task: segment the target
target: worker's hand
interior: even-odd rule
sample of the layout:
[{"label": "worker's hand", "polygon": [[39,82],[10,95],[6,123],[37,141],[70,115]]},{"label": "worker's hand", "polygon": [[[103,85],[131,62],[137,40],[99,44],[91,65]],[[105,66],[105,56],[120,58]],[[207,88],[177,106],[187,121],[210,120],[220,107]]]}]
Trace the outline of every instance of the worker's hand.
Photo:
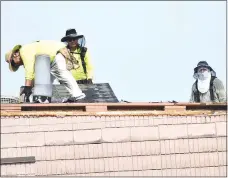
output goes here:
[{"label": "worker's hand", "polygon": [[29,98],[32,93],[32,87],[30,86],[24,86],[24,88],[21,92],[20,95],[25,94],[24,102],[25,100],[25,102],[29,102]]},{"label": "worker's hand", "polygon": [[87,79],[87,84],[93,84],[92,79]]}]

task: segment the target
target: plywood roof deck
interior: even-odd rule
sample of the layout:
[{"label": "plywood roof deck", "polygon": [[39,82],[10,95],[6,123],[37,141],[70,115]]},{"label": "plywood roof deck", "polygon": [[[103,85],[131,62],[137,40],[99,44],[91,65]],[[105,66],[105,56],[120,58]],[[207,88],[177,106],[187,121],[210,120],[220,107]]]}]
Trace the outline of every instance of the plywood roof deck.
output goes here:
[{"label": "plywood roof deck", "polygon": [[197,103],[147,103],[142,103],[61,103],[39,104],[1,104],[1,116],[18,115],[24,116],[28,115],[45,116],[68,115],[185,115],[204,114],[222,113],[227,113],[227,104],[211,104],[201,103],[203,104]]}]

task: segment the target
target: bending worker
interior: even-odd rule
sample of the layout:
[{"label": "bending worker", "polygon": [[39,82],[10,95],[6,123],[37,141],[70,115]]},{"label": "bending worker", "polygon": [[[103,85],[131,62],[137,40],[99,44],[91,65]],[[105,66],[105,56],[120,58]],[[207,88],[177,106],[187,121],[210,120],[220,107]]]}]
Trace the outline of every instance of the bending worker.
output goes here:
[{"label": "bending worker", "polygon": [[40,54],[44,54],[50,56],[50,65],[51,77],[52,83],[56,77],[66,88],[70,94],[70,97],[64,102],[76,102],[81,100],[85,98],[85,94],[82,92],[77,83],[74,79],[72,75],[66,68],[71,69],[78,68],[78,64],[69,53],[67,49],[65,44],[60,42],[54,41],[47,41],[39,41],[23,45],[17,45],[11,50],[6,54],[6,62],[9,63],[9,69],[14,72],[16,72],[20,66],[24,66],[25,70],[25,86],[21,94],[25,94],[26,99],[32,94],[33,82],[35,73],[34,69],[35,61],[35,56]]}]

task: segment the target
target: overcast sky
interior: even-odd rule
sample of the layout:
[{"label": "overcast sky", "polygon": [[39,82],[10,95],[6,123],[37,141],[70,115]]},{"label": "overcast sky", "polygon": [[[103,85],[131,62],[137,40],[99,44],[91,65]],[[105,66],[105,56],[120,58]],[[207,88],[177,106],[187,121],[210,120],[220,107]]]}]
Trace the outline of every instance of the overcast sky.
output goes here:
[{"label": "overcast sky", "polygon": [[20,86],[24,85],[24,69],[22,66],[17,73],[10,72],[4,56],[7,51],[17,44],[26,44],[38,40],[60,40],[65,34],[66,29],[71,28],[75,28],[81,34],[85,35],[93,64],[95,69],[95,76],[94,81],[97,83],[109,83],[120,101],[122,99],[130,101],[167,101],[171,100],[182,101],[189,101],[192,85],[194,81],[193,77],[193,69],[200,60],[206,60],[217,73],[218,78],[222,80],[226,86],[226,1],[193,1],[149,2],[131,1],[122,2],[118,1],[88,2],[62,2],[54,1],[46,2],[42,1],[32,2],[27,1],[21,2],[6,2],[1,2],[1,95],[9,95],[18,96]]}]

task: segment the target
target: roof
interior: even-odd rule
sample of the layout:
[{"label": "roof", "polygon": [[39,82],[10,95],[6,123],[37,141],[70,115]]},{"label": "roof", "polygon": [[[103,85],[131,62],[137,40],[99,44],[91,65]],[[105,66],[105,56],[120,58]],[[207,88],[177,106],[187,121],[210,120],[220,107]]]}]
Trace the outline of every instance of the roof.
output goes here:
[{"label": "roof", "polygon": [[227,112],[227,104],[210,104],[188,103],[52,103],[48,104],[1,104],[1,116],[33,116],[31,115],[38,116],[58,116],[62,117],[62,116],[85,115],[94,115],[98,116],[107,115],[116,115],[114,116],[123,115],[121,116],[128,115],[132,116],[143,115],[147,116],[154,115],[212,115],[216,113],[221,113],[223,114]]},{"label": "roof", "polygon": [[[86,101],[84,102],[93,103],[115,103],[119,102],[112,89],[108,83],[97,83],[95,84],[78,84],[80,88],[86,95]],[[65,86],[61,84],[56,84],[58,85],[53,85],[52,103],[61,103],[63,99],[69,97],[70,95]],[[21,101],[23,101],[22,98]]]},{"label": "roof", "polygon": [[1,105],[1,172],[3,176],[57,176],[61,175],[72,176],[127,176],[140,175],[149,176],[165,176],[169,175],[176,176],[218,176],[225,175],[226,171],[225,167],[226,145],[226,115],[227,104],[221,104],[177,103],[79,103],[71,104],[51,103],[49,104],[9,104]]},{"label": "roof", "polygon": [[[60,118],[52,117],[6,117],[1,118],[1,175],[14,177],[19,176],[99,176],[166,176],[200,176],[204,177],[211,176],[226,176],[226,161],[226,115],[202,116],[157,116],[153,117],[135,116],[126,117],[116,116],[106,116],[102,117],[96,116],[77,116],[73,116]],[[116,112],[118,115],[124,111],[108,111],[107,113]],[[142,111],[131,111],[139,114]]]},{"label": "roof", "polygon": [[99,83],[95,84],[79,84],[79,86],[82,90],[87,96],[86,101],[81,103],[62,103],[61,101],[65,98],[69,96],[69,93],[63,85],[53,85],[53,90],[52,103],[44,104],[29,103],[11,104],[1,104],[1,116],[45,116],[56,116],[58,117],[82,115],[89,116],[87,115],[102,116],[118,116],[116,115],[125,116],[132,116],[169,115],[178,115],[182,116],[189,115],[209,115],[217,113],[226,113],[227,109],[227,104],[221,103],[211,104],[213,103],[192,103],[164,102],[143,102],[123,103],[119,102],[113,91],[108,83]]},{"label": "roof", "polygon": [[75,116],[157,116],[161,115],[172,116],[189,116],[200,115],[204,116],[219,115],[224,115],[226,114],[225,110],[224,112],[220,111],[221,112],[209,111],[204,111],[200,110],[202,111],[196,111],[176,112],[170,112],[148,111],[125,111],[117,112],[119,111],[107,112],[77,112],[69,111],[65,112],[61,111],[55,112],[57,111],[48,111],[44,112],[38,111],[18,112],[11,112],[1,111],[1,117],[9,117],[13,116],[30,117],[34,116],[43,117],[56,117]]},{"label": "roof", "polygon": [[6,104],[15,103],[19,103],[19,98],[18,97],[10,96],[1,95],[1,104]]}]

